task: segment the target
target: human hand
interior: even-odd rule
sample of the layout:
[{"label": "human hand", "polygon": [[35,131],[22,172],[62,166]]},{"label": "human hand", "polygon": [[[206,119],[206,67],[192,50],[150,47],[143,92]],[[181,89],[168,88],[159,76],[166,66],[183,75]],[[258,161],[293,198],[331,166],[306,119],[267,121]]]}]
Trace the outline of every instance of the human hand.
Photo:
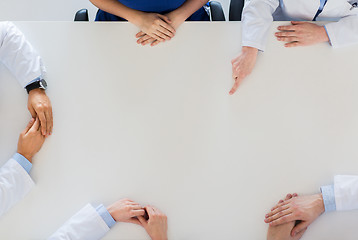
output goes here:
[{"label": "human hand", "polygon": [[167,216],[164,214],[158,209],[152,206],[146,206],[145,208],[147,212],[149,218],[147,221],[143,216],[139,216],[138,219],[147,232],[149,236],[150,236],[152,240],[167,240]]},{"label": "human hand", "polygon": [[37,117],[36,120],[32,118],[25,129],[20,135],[18,142],[18,145],[17,152],[22,155],[29,161],[32,163],[32,159],[35,154],[40,150],[45,140],[45,137],[41,134],[40,129],[40,121]]},{"label": "human hand", "polygon": [[[154,46],[160,43],[160,42],[142,31],[141,31],[136,34],[136,38],[138,38],[137,43],[142,45],[146,45],[149,44],[152,46]],[[164,15],[170,19],[170,24],[176,31],[179,27],[185,20],[180,14],[178,14],[174,11]]]},{"label": "human hand", "polygon": [[155,40],[159,42],[162,42],[166,40],[170,40],[174,35],[176,31],[175,30],[171,25],[171,21],[167,16],[155,13],[147,13],[143,12],[139,18],[140,19],[137,23],[133,23],[138,26],[141,30],[136,36],[138,38],[140,33],[141,39],[145,36],[146,36],[142,41],[150,39]]},{"label": "human hand", "polygon": [[141,224],[137,217],[145,215],[145,211],[141,205],[129,199],[122,199],[114,203],[107,208],[108,211],[115,221],[120,222],[134,223],[135,224],[141,225]]},{"label": "human hand", "polygon": [[307,46],[322,42],[328,42],[329,38],[325,29],[324,26],[319,26],[312,23],[296,21],[291,21],[292,25],[286,26],[279,26],[278,29],[282,32],[276,32],[275,35],[278,41],[282,41],[286,42],[285,47]]},{"label": "human hand", "polygon": [[245,78],[251,73],[255,65],[258,51],[258,49],[250,47],[242,47],[242,51],[240,55],[231,61],[232,65],[232,78],[233,78],[235,82],[232,88],[229,93],[230,95],[234,94],[243,80]]},{"label": "human hand", "polygon": [[29,92],[28,101],[28,109],[31,114],[33,118],[39,118],[41,125],[41,131],[44,136],[48,136],[52,134],[53,122],[52,106],[50,101],[48,97],[43,89],[34,89]]},{"label": "human hand", "polygon": [[[295,221],[294,221],[276,226],[269,226],[269,228],[267,234],[267,240],[299,240],[303,235],[306,230],[306,229],[303,230],[293,237],[291,236],[291,232],[295,225]],[[287,194],[285,200],[289,200],[293,197],[297,197],[297,194]],[[277,203],[279,204],[284,202],[284,200],[281,200]]]},{"label": "human hand", "polygon": [[291,232],[291,236],[294,236],[306,228],[325,211],[324,206],[322,194],[315,194],[317,195],[303,196],[295,197],[285,201],[278,204],[273,208],[272,208],[270,213],[266,214],[265,218],[265,222],[270,224],[270,226],[275,226],[294,221],[298,220],[302,221],[294,227]]}]

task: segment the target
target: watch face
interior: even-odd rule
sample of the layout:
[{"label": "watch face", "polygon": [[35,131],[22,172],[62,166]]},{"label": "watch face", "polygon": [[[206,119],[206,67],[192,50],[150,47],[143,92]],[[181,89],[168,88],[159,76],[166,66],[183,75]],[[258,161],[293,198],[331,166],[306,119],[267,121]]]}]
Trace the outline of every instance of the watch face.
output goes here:
[{"label": "watch face", "polygon": [[41,88],[46,90],[47,88],[47,82],[43,79],[41,79],[39,83],[40,83]]}]

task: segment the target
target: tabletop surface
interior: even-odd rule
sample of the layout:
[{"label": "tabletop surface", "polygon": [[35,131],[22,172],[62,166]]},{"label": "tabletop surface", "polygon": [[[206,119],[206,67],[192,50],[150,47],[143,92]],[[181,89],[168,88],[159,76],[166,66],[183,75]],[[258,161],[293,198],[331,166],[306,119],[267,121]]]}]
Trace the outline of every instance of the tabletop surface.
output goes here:
[{"label": "tabletop surface", "polygon": [[[265,213],[281,198],[290,192],[305,194],[319,193],[319,186],[332,184],[334,174],[357,174],[358,162],[358,80],[355,73],[358,53],[358,45],[335,50],[327,43],[310,47],[284,48],[282,43],[275,40],[273,34],[277,25],[289,23],[274,23],[271,29],[266,52],[260,53],[254,71],[242,84],[234,97],[228,94],[232,84],[230,60],[240,52],[241,22],[184,23],[172,40],[154,47],[138,46],[135,41],[136,28],[128,23],[19,22],[15,22],[42,56],[47,67],[48,94],[52,101],[54,112],[54,132],[35,159],[31,175],[37,185],[25,198],[0,220],[0,237],[6,239],[45,239],[87,203],[107,205],[121,198],[130,198],[144,205],[149,204],[156,206],[168,215],[169,238],[173,240],[236,240],[241,239],[264,240],[268,226],[263,222]],[[27,95],[8,71],[0,65],[0,164],[5,163],[16,150],[17,138],[31,116],[26,108]],[[323,214],[308,230],[302,240],[318,240],[357,239],[354,230],[357,226],[358,211]],[[144,230],[134,225],[119,222],[103,239],[149,239]]]}]

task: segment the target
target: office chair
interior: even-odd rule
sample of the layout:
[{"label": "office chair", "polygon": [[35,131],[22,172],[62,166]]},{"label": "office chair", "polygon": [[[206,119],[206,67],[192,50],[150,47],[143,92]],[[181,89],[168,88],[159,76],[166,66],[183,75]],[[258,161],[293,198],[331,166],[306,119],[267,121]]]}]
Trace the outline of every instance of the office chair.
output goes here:
[{"label": "office chair", "polygon": [[225,16],[222,7],[221,3],[216,1],[210,1],[209,3],[211,16],[211,20],[214,21],[225,21]]},{"label": "office chair", "polygon": [[229,21],[241,21],[241,18],[243,9],[245,2],[245,0],[231,0],[230,4],[229,15]]},{"label": "office chair", "polygon": [[[215,1],[211,1],[209,2],[211,17],[212,21],[225,21],[225,18],[222,6],[219,2]],[[74,21],[89,21],[88,12],[88,10],[86,9],[82,9],[78,11],[77,11],[75,15]]]},{"label": "office chair", "polygon": [[89,21],[88,12],[88,10],[86,9],[82,9],[78,11],[77,11],[75,15],[74,21]]}]

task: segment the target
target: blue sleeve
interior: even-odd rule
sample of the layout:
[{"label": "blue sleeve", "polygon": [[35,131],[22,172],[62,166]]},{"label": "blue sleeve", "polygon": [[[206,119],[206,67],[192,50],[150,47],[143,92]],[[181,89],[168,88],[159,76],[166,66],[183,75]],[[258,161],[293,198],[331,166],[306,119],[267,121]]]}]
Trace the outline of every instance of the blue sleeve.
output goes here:
[{"label": "blue sleeve", "polygon": [[32,167],[32,163],[28,160],[22,155],[18,153],[15,153],[12,158],[15,160],[25,169],[27,173],[29,173]]},{"label": "blue sleeve", "polygon": [[110,228],[114,226],[116,222],[105,207],[104,206],[102,203],[101,205],[99,205],[96,209],[97,212],[102,218],[108,226]]},{"label": "blue sleeve", "polygon": [[329,39],[329,44],[332,45],[331,42],[331,40],[326,27],[325,25],[324,28]]},{"label": "blue sleeve", "polygon": [[334,191],[334,185],[329,185],[327,186],[322,186],[321,189],[323,199],[324,203],[325,211],[327,212],[336,211],[336,205]]}]

